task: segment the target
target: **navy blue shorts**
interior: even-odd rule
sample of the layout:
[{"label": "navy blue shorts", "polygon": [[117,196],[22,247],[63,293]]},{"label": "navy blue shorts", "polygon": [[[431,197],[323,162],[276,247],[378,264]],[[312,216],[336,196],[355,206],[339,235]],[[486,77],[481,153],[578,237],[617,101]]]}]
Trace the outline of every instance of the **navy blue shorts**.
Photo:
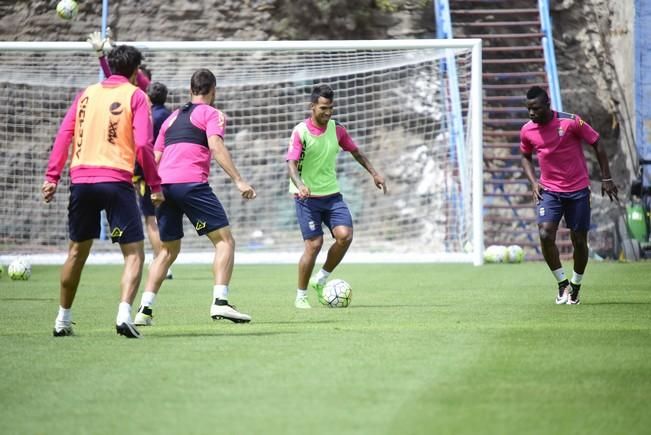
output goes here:
[{"label": "navy blue shorts", "polygon": [[302,199],[295,197],[295,202],[298,221],[304,241],[323,235],[322,224],[324,224],[331,230],[337,226],[343,225],[352,228],[353,226],[352,217],[349,210],[340,193],[323,197],[313,197]]},{"label": "navy blue shorts", "polygon": [[71,184],[68,211],[69,236],[72,241],[79,242],[100,237],[100,210],[106,210],[107,217],[110,228],[110,235],[113,243],[125,244],[144,240],[144,236],[140,214],[137,203],[134,197],[135,193],[133,185],[127,182],[106,182],[102,183]]},{"label": "navy blue shorts", "polygon": [[591,193],[589,187],[581,190],[573,192],[553,192],[545,190],[541,190],[542,198],[537,207],[537,223],[550,222],[559,223],[562,217],[564,216],[567,227],[574,231],[588,231],[590,227],[590,199]]},{"label": "navy blue shorts", "polygon": [[184,236],[183,229],[183,214],[187,216],[200,236],[229,225],[228,217],[222,205],[208,183],[179,183],[175,184],[163,184],[162,189],[166,200],[156,209],[156,213],[161,241],[171,241],[180,239]]},{"label": "navy blue shorts", "polygon": [[151,191],[148,185],[145,189],[144,195],[138,194],[138,199],[140,211],[142,215],[146,217],[151,216],[155,216],[155,207],[151,200]]}]

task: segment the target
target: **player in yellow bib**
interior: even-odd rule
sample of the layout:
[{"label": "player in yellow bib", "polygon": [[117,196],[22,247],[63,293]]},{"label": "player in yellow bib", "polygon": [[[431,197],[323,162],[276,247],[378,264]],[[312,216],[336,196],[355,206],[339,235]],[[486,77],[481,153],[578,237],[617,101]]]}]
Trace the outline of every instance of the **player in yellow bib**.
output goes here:
[{"label": "player in yellow bib", "polygon": [[[341,149],[350,152],[357,162],[371,174],[374,184],[386,194],[386,186],[384,178],[373,167],[368,159],[357,146],[343,126],[332,119],[334,100],[334,93],[329,85],[316,85],[311,94],[310,117],[296,126],[292,133],[286,158],[290,181],[289,191],[294,194],[298,221],[304,241],[304,252],[298,264],[298,284],[295,307],[305,309],[310,308],[307,295],[307,286],[313,287],[321,300],[323,288],[330,274],[342,260],[352,241],[353,235],[352,217],[340,191],[336,176],[336,158]],[[335,240],[329,249],[326,260],[322,268],[310,279],[317,256],[323,245],[323,223],[329,228]]]}]

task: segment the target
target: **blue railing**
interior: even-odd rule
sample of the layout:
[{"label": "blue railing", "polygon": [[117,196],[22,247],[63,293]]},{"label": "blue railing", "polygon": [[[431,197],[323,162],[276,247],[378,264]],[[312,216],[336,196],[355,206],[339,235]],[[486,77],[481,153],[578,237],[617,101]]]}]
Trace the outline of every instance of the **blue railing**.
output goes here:
[{"label": "blue railing", "polygon": [[[448,116],[445,121],[450,131],[450,138],[449,151],[451,159],[456,162],[459,171],[460,187],[460,192],[452,192],[449,201],[458,207],[459,223],[461,227],[465,221],[465,212],[462,199],[470,187],[468,183],[468,172],[467,164],[469,157],[466,152],[466,146],[464,126],[457,71],[457,67],[454,55],[451,50],[440,62],[441,71],[447,76],[447,88],[443,87],[443,98]],[[449,39],[453,38],[449,4],[448,0],[434,0],[437,34],[437,39]]]},{"label": "blue railing", "polygon": [[549,86],[549,91],[551,100],[552,108],[558,111],[563,111],[562,101],[560,91],[554,46],[551,21],[549,10],[549,0],[538,0],[541,25],[541,30],[543,34],[542,43],[546,68],[546,72]]},{"label": "blue railing", "polygon": [[647,0],[635,0],[635,27],[634,32],[635,40],[635,82],[636,145],[642,169],[642,181],[644,189],[651,189],[651,99],[647,96],[651,95],[651,77],[648,73],[651,69],[651,3]]}]

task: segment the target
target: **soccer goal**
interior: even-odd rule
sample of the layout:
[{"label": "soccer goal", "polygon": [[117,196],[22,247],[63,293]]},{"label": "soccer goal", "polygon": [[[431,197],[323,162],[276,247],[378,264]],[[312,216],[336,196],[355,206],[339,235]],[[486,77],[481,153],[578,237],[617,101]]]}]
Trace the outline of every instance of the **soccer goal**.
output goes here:
[{"label": "soccer goal", "polygon": [[[342,191],[354,217],[355,238],[346,261],[374,262],[482,262],[482,160],[481,41],[476,39],[448,40],[303,41],[125,42],[141,49],[154,80],[166,84],[169,89],[167,105],[174,110],[189,99],[189,79],[197,68],[209,68],[217,77],[217,105],[227,116],[226,144],[244,177],[255,186],[259,197],[245,203],[227,176],[213,164],[210,183],[228,212],[237,246],[237,262],[295,262],[303,248],[292,197],[287,192],[288,181],[285,155],[292,127],[309,116],[309,94],[314,84],[327,82],[335,91],[335,119],[343,124],[386,179],[389,193],[384,195],[375,187],[369,174],[346,152],[339,154],[338,175]],[[54,201],[46,206],[39,197],[49,151],[60,122],[76,93],[99,79],[99,64],[89,44],[60,42],[0,42],[0,242],[0,259],[18,255],[30,255],[34,262],[61,262],[67,247],[67,206],[69,181],[66,170]],[[188,223],[181,261],[210,261],[212,250],[208,240],[196,236]],[[118,249],[102,239],[93,245],[98,261],[121,260]]]}]

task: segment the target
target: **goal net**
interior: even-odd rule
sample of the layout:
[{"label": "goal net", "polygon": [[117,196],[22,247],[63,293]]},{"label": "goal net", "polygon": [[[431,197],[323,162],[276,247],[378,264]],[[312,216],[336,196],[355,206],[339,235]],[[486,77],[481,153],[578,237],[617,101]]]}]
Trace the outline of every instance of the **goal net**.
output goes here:
[{"label": "goal net", "polygon": [[[355,238],[346,261],[463,261],[481,263],[482,237],[481,210],[481,57],[479,40],[393,40],[389,41],[127,42],[141,49],[154,80],[164,83],[169,89],[167,106],[173,110],[189,100],[189,79],[197,68],[208,68],[218,77],[216,106],[227,115],[226,144],[242,175],[255,187],[258,195],[254,201],[244,201],[226,174],[213,163],[209,182],[227,211],[237,246],[236,261],[269,262],[296,261],[304,246],[296,220],[293,199],[287,191],[288,181],[285,155],[293,126],[309,117],[309,95],[314,84],[327,83],[335,90],[335,119],[343,124],[387,183],[388,195],[377,189],[368,173],[346,151],[339,154],[337,173],[343,195],[353,214]],[[1,42],[0,51],[0,259],[26,254],[38,262],[62,262],[67,248],[67,209],[69,180],[66,168],[53,203],[44,204],[39,196],[46,164],[59,124],[77,92],[99,80],[99,63],[88,44],[57,42]],[[198,237],[188,221],[180,261],[210,261],[213,249],[208,239]],[[107,240],[97,240],[92,251],[97,255],[121,260],[118,249]]]}]

